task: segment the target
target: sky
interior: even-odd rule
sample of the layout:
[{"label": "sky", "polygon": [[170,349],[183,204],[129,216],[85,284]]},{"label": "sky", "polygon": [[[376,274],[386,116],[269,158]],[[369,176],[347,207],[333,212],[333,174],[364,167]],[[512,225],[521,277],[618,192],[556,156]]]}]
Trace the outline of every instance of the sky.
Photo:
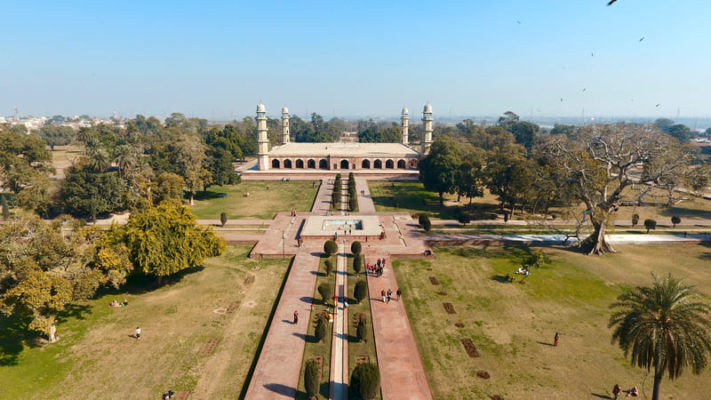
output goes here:
[{"label": "sky", "polygon": [[163,117],[173,112],[214,120],[238,118],[252,114],[261,100],[272,117],[285,105],[298,116],[314,112],[327,116],[397,116],[404,105],[413,117],[430,101],[435,117],[499,115],[510,109],[523,117],[598,115],[640,117],[710,117],[711,69],[711,0],[620,0],[608,7],[607,0],[369,1],[29,1],[0,2],[0,115],[12,115],[16,106],[21,115],[154,115]]}]

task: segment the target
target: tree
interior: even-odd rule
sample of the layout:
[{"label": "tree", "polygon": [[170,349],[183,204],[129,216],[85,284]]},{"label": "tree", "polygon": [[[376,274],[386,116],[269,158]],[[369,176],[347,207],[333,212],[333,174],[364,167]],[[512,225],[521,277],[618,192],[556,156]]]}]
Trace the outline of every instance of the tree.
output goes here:
[{"label": "tree", "polygon": [[632,225],[633,227],[637,225],[639,221],[640,216],[636,213],[632,215],[632,220],[631,218]]},{"label": "tree", "polygon": [[685,125],[681,124],[674,124],[668,128],[668,133],[675,138],[682,144],[689,143],[691,138],[691,132],[690,128]]},{"label": "tree", "polygon": [[221,226],[223,227],[225,226],[228,220],[227,215],[225,212],[223,212],[220,214],[220,218]]},{"label": "tree", "polygon": [[[17,133],[3,125],[0,125],[0,187],[17,195],[23,191],[31,188],[33,190],[40,189],[47,190],[46,186],[42,188],[37,186],[43,183],[48,183],[47,179],[40,178],[47,177],[49,173],[55,171],[51,165],[51,154],[46,148],[46,143],[37,136]],[[20,203],[25,208],[31,209],[31,206]]]},{"label": "tree", "polygon": [[55,150],[55,146],[67,145],[71,143],[75,136],[75,130],[68,126],[61,126],[47,125],[39,129],[38,136],[50,146],[52,152]]},{"label": "tree", "polygon": [[333,266],[331,261],[332,260],[328,259],[326,261],[325,259],[324,266],[325,272],[327,276],[330,275],[331,271],[333,270]]},{"label": "tree", "polygon": [[512,144],[498,151],[491,152],[486,162],[486,185],[492,194],[498,195],[502,213],[506,204],[510,207],[512,216],[516,204],[526,204],[532,193],[532,184],[534,180],[534,167],[531,162],[525,156],[525,150],[521,145]]},{"label": "tree", "polygon": [[315,332],[315,336],[318,343],[322,342],[328,333],[327,324],[327,323],[324,317],[323,316],[318,318],[317,327],[316,325]]},{"label": "tree", "polygon": [[111,213],[125,209],[127,188],[126,182],[115,172],[96,172],[87,159],[81,158],[66,170],[66,175],[60,190],[61,203],[65,212],[76,217],[88,217],[97,214]]},{"label": "tree", "polygon": [[647,231],[646,233],[649,233],[650,230],[655,230],[656,228],[657,223],[656,220],[652,219],[645,219],[644,224]]},{"label": "tree", "polygon": [[326,304],[328,300],[331,296],[333,294],[333,290],[330,284],[326,283],[321,283],[323,284],[319,285],[317,289],[322,298],[323,305],[324,304]]},{"label": "tree", "polygon": [[469,152],[463,157],[463,161],[459,165],[456,171],[456,177],[455,190],[459,197],[464,196],[469,198],[470,205],[473,198],[483,196],[484,182],[484,169],[478,152]]},{"label": "tree", "polygon": [[358,342],[365,342],[367,338],[367,330],[366,325],[363,319],[361,319],[358,324],[356,330],[356,335]]},{"label": "tree", "polygon": [[456,188],[456,172],[460,163],[458,146],[454,140],[448,136],[443,136],[436,139],[431,146],[430,153],[419,163],[420,172],[419,177],[426,190],[432,191],[438,193],[439,197],[440,205],[444,205],[444,193],[454,193]]},{"label": "tree", "polygon": [[430,221],[429,218],[430,217],[426,214],[420,214],[418,217],[418,224],[424,227],[425,223]]},{"label": "tree", "polygon": [[329,240],[325,242],[324,247],[324,251],[328,257],[330,257],[334,255],[338,250],[338,246],[335,241],[331,240]]},{"label": "tree", "polygon": [[183,196],[183,189],[185,185],[183,178],[176,174],[168,172],[164,172],[159,175],[155,185],[155,193],[154,200],[156,204],[166,200],[180,200]]},{"label": "tree", "polygon": [[681,221],[681,218],[679,216],[675,215],[671,217],[671,221],[673,225],[674,229]]},{"label": "tree", "polygon": [[196,217],[191,213],[189,208],[176,202],[166,201],[155,207],[147,207],[134,212],[125,226],[112,226],[109,232],[109,240],[105,241],[104,247],[117,249],[124,245],[128,250],[130,260],[136,272],[155,277],[162,283],[164,277],[172,275],[180,271],[202,265],[205,258],[217,256],[225,251],[225,240],[214,233],[212,227],[203,227],[197,224]]},{"label": "tree", "polygon": [[362,269],[363,263],[363,257],[364,256],[359,253],[355,253],[354,256],[353,264],[353,268],[356,274],[359,274]]},{"label": "tree", "polygon": [[689,367],[695,375],[705,371],[711,354],[711,322],[709,318],[711,307],[699,300],[700,296],[694,288],[668,275],[662,280],[655,277],[651,287],[638,287],[619,296],[611,308],[615,310],[609,321],[609,327],[613,328],[612,343],[618,342],[626,357],[630,358],[631,364],[649,371],[654,368],[654,386],[652,400],[659,399],[661,382],[665,373],[671,381],[677,378]]},{"label": "tree", "polygon": [[99,287],[109,284],[115,287],[123,283],[129,270],[127,264],[101,264],[96,256],[94,240],[101,235],[101,230],[95,227],[82,226],[79,222],[70,218],[66,224],[68,229],[63,229],[63,223],[59,221],[47,223],[35,216],[11,221],[0,226],[0,265],[2,273],[2,283],[0,287],[0,312],[6,315],[15,315],[28,322],[21,329],[42,332],[53,343],[56,339],[56,315],[70,305],[91,298]]},{"label": "tree", "polygon": [[461,212],[458,217],[458,222],[464,225],[469,224],[467,223],[471,222],[471,216],[465,212]]},{"label": "tree", "polygon": [[[621,203],[622,195],[626,188],[634,184],[641,186],[654,182],[666,172],[664,166],[669,155],[673,138],[637,124],[618,124],[614,125],[594,125],[584,128],[574,141],[562,136],[552,137],[543,149],[550,163],[554,166],[552,179],[556,181],[558,186],[565,189],[571,197],[583,203],[586,215],[588,215],[595,231],[581,244],[591,254],[601,254],[607,252],[614,252],[614,248],[606,241],[605,230],[612,216]],[[641,176],[635,176],[635,172],[652,163],[656,164],[656,168],[647,168]]]},{"label": "tree", "polygon": [[362,245],[360,241],[354,241],[351,246],[351,252],[355,255],[357,255],[361,253],[362,249]]},{"label": "tree", "polygon": [[515,124],[519,122],[519,116],[512,111],[508,111],[503,114],[503,116],[499,117],[497,124],[507,130],[511,132],[511,129]]},{"label": "tree", "polygon": [[363,400],[371,400],[377,395],[380,390],[380,374],[377,365],[370,363],[361,363],[352,372],[350,386],[354,392],[360,395]]},{"label": "tree", "polygon": [[308,360],[305,367],[304,383],[307,394],[310,398],[314,398],[318,395],[320,383],[320,375],[318,363],[314,360]]},{"label": "tree", "polygon": [[9,219],[10,215],[9,206],[7,200],[6,195],[0,194],[0,197],[2,205],[2,211],[3,221],[7,221]]},{"label": "tree", "polygon": [[540,129],[538,125],[529,122],[523,121],[515,123],[509,130],[514,134],[514,136],[517,144],[524,146],[529,153],[536,142],[536,138]]},{"label": "tree", "polygon": [[176,143],[176,160],[178,168],[178,174],[184,179],[187,190],[190,196],[190,205],[194,205],[194,196],[199,190],[204,188],[212,179],[210,172],[203,166],[206,158],[205,147],[199,137],[189,135],[183,137],[180,141]]},{"label": "tree", "polygon": [[359,303],[364,299],[367,297],[367,283],[362,280],[358,280],[354,288],[354,297],[357,301]]}]

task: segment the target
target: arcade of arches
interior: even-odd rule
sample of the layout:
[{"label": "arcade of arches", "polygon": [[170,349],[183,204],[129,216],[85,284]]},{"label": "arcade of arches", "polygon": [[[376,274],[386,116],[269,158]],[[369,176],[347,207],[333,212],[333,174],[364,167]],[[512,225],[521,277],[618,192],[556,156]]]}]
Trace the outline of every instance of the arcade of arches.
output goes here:
[{"label": "arcade of arches", "polygon": [[[361,169],[397,169],[404,170],[409,169],[416,170],[418,166],[418,160],[413,158],[407,159],[369,159],[365,158],[356,160],[348,159],[333,159],[329,157],[317,159],[312,158],[308,159],[296,158],[271,158],[271,169],[321,169],[326,170],[330,169],[334,170]],[[332,168],[328,168],[330,164]]]}]

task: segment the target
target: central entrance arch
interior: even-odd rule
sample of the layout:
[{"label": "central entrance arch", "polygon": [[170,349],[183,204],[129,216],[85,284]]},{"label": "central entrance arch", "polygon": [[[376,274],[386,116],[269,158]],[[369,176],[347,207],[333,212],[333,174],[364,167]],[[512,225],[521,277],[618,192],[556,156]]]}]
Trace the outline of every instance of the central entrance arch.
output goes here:
[{"label": "central entrance arch", "polygon": [[362,162],[362,164],[361,168],[365,169],[369,169],[370,167],[370,161],[366,159],[365,158]]},{"label": "central entrance arch", "polygon": [[344,159],[345,160],[341,160],[340,164],[340,168],[343,169],[349,169],[349,161]]}]

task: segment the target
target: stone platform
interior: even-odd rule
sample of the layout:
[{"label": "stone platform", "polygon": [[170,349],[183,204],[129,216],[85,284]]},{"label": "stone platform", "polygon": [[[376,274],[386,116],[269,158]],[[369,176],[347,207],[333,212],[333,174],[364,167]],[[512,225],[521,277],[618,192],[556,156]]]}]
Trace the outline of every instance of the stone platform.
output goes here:
[{"label": "stone platform", "polygon": [[345,238],[352,240],[359,240],[378,239],[383,231],[382,226],[378,217],[373,215],[351,215],[329,216],[316,216],[312,215],[307,217],[300,235],[301,239],[333,239],[334,237]]}]

